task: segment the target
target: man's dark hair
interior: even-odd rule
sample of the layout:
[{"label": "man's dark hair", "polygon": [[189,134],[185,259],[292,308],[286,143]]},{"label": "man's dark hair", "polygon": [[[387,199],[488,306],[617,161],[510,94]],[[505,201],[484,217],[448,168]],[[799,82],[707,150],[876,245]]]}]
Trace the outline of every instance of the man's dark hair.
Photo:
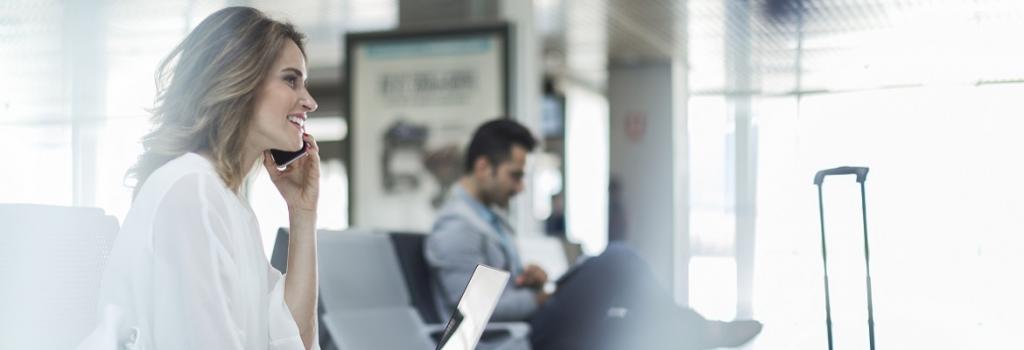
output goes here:
[{"label": "man's dark hair", "polygon": [[528,129],[522,125],[510,119],[496,119],[483,124],[475,132],[469,144],[464,160],[464,170],[467,174],[472,172],[475,161],[481,156],[485,157],[494,167],[510,158],[513,145],[518,145],[525,148],[527,152],[532,152],[537,142]]}]

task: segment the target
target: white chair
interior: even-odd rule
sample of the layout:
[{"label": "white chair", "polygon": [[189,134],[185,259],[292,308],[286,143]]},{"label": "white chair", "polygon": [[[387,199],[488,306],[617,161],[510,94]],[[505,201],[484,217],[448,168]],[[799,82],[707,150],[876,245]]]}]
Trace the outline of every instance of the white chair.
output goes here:
[{"label": "white chair", "polygon": [[4,286],[0,288],[0,328],[0,349],[72,349],[95,327],[97,320],[97,302],[102,273],[118,229],[118,221],[97,208],[69,207],[23,204],[0,204],[0,261],[0,271]]}]

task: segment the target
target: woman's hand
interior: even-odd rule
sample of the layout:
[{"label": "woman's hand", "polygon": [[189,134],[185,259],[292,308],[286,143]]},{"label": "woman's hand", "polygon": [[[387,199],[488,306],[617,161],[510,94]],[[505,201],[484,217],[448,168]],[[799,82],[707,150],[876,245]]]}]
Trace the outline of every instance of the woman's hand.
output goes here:
[{"label": "woman's hand", "polygon": [[316,347],[312,345],[317,328],[317,309],[318,291],[316,221],[319,192],[320,166],[319,147],[310,134],[303,134],[303,140],[307,143],[305,156],[292,162],[284,171],[278,171],[269,151],[264,154],[264,165],[272,181],[287,203],[289,214],[289,228],[287,265],[288,272],[285,276],[285,301],[298,327],[302,341],[308,348]]},{"label": "woman's hand", "polygon": [[317,143],[310,134],[304,134],[303,139],[307,144],[306,151],[307,155],[293,162],[283,171],[278,170],[269,151],[264,151],[264,165],[272,181],[287,203],[288,209],[291,214],[311,214],[315,217],[318,204],[320,175],[320,158],[318,154],[319,149]]}]

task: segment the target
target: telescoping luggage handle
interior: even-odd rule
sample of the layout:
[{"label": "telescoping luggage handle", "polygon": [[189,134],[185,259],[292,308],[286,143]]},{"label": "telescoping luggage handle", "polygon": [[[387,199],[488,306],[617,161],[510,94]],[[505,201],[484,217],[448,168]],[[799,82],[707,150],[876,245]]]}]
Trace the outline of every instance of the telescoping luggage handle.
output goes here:
[{"label": "telescoping luggage handle", "polygon": [[818,171],[815,176],[814,183],[816,185],[821,186],[826,176],[837,175],[856,175],[857,179],[855,180],[863,185],[866,179],[869,169],[868,167],[856,167],[844,166],[835,168]]},{"label": "telescoping luggage handle", "polygon": [[815,176],[814,183],[818,188],[819,210],[821,226],[821,245],[823,262],[826,310],[826,319],[828,342],[828,349],[833,350],[833,337],[831,313],[826,242],[822,194],[822,187],[825,177],[835,175],[856,175],[856,181],[860,184],[861,194],[863,232],[866,274],[867,298],[869,337],[869,346],[871,350],[875,350],[875,340],[871,275],[870,270],[870,259],[866,213],[866,206],[865,183],[869,168],[845,166],[818,171]]}]

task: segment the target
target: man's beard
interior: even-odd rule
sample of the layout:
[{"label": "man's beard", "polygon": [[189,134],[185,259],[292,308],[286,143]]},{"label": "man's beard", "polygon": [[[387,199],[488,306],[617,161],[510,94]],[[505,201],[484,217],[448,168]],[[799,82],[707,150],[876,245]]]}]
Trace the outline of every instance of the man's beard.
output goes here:
[{"label": "man's beard", "polygon": [[495,201],[494,204],[497,207],[506,210],[508,209],[510,202],[510,198],[508,198],[503,201]]},{"label": "man's beard", "polygon": [[501,195],[495,194],[488,194],[487,199],[489,203],[485,203],[485,205],[492,206],[507,210],[509,206],[510,202],[511,196],[505,197],[503,199]]}]

